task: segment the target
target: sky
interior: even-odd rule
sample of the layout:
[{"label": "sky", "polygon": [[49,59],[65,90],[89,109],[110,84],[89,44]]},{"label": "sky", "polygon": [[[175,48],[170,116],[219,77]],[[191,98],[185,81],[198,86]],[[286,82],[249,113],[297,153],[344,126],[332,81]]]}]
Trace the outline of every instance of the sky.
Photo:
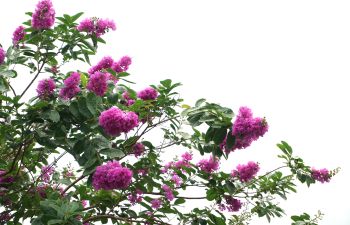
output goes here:
[{"label": "sky", "polygon": [[[278,151],[275,144],[284,139],[293,147],[295,154],[302,157],[308,165],[318,168],[325,167],[331,169],[341,167],[341,171],[330,183],[313,185],[309,188],[302,186],[298,188],[299,192],[290,196],[287,202],[281,200],[281,205],[285,208],[288,216],[305,212],[314,214],[319,210],[326,214],[319,225],[350,225],[349,173],[350,167],[348,162],[350,115],[349,97],[350,51],[350,1],[299,0],[289,1],[278,0],[235,1],[179,0],[175,1],[157,0],[140,1],[80,0],[53,0],[57,15],[85,12],[86,17],[94,16],[113,19],[117,25],[117,30],[104,36],[108,44],[100,47],[98,55],[92,59],[92,64],[108,54],[116,59],[126,54],[132,57],[133,63],[129,71],[140,88],[168,78],[183,84],[179,91],[187,104],[192,105],[196,99],[203,98],[231,108],[236,112],[240,106],[249,106],[256,116],[265,116],[270,126],[269,132],[247,149],[233,153],[229,160],[221,165],[222,170],[230,171],[238,164],[251,160],[259,162],[263,172],[282,164],[277,157]],[[10,44],[13,30],[22,22],[27,19],[23,12],[34,10],[37,0],[12,0],[1,2],[0,27],[0,42],[6,49]],[[288,224],[288,217],[272,220],[271,225]],[[27,85],[28,79],[24,78],[16,81],[15,86],[20,89]],[[252,220],[251,225],[268,224],[265,218]],[[20,74],[24,77],[30,74]]]}]

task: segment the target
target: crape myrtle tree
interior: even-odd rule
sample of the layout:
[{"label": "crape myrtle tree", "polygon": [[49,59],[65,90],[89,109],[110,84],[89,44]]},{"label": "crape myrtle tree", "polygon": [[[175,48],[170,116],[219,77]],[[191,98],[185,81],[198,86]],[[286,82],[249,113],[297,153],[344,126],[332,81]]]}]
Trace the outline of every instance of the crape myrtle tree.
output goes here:
[{"label": "crape myrtle tree", "polygon": [[[292,148],[284,141],[276,145],[280,150],[281,166],[264,174],[259,174],[260,165],[255,161],[243,162],[230,171],[220,171],[220,165],[238,150],[247,151],[249,146],[268,131],[268,122],[265,118],[255,117],[248,107],[240,107],[236,116],[231,109],[199,99],[194,106],[184,105],[175,88],[181,84],[166,80],[145,87],[141,90],[134,90],[127,71],[132,61],[127,55],[116,60],[107,55],[95,63],[90,63],[90,57],[96,54],[99,44],[106,44],[102,37],[109,31],[117,29],[112,20],[93,17],[81,19],[82,13],[71,16],[66,14],[57,18],[51,0],[41,0],[34,11],[26,14],[31,17],[14,31],[11,47],[0,47],[0,205],[0,224],[80,224],[111,223],[123,225],[130,224],[184,224],[201,225],[248,224],[252,216],[265,217],[269,221],[274,217],[285,217],[284,210],[277,204],[281,198],[286,199],[287,193],[296,192],[296,182],[304,183],[308,186],[317,182],[328,182],[338,170],[316,169],[306,165],[302,159],[293,155]],[[317,224],[321,214],[311,217],[306,213],[292,217],[292,224]],[[17,75],[16,68],[29,77],[21,81],[27,85],[20,92],[13,82]],[[56,163],[70,153],[78,165],[59,168]],[[72,61],[81,61],[89,64],[90,70],[84,71],[66,64]],[[179,153],[172,161],[165,161],[161,158],[170,149]],[[36,95],[25,99],[31,86],[36,86]],[[208,202],[192,208],[192,201]],[[201,190],[202,196],[193,196],[194,190]],[[154,131],[160,139],[156,143]]]}]

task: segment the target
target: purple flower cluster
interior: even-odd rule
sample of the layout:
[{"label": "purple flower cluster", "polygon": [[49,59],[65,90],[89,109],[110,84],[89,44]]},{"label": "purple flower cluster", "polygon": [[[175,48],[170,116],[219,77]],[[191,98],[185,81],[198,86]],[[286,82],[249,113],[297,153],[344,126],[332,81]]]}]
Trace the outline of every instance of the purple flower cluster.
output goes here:
[{"label": "purple flower cluster", "polygon": [[151,202],[151,207],[154,209],[159,209],[162,205],[162,201],[159,199],[153,199]]},{"label": "purple flower cluster", "polygon": [[141,143],[137,143],[133,145],[132,150],[133,148],[133,154],[136,156],[134,157],[138,157],[142,155],[145,149],[144,145]]},{"label": "purple flower cluster", "polygon": [[17,27],[13,34],[13,36],[12,41],[14,46],[17,46],[20,41],[23,40],[26,33],[24,30],[25,28],[22,26],[18,26],[20,27]]},{"label": "purple flower cluster", "polygon": [[118,62],[114,62],[111,68],[118,73],[125,72],[127,71],[132,62],[132,61],[131,57],[127,56],[123,56]]},{"label": "purple flower cluster", "polygon": [[103,57],[95,66],[94,66],[89,69],[88,72],[91,76],[93,74],[97,71],[100,71],[104,69],[107,69],[112,67],[114,61],[113,61],[112,57],[108,56]]},{"label": "purple flower cluster", "polygon": [[51,0],[41,0],[37,5],[35,11],[32,16],[32,20],[31,24],[34,29],[38,29],[39,30],[43,29],[47,29],[51,28],[54,24],[55,20],[55,11],[52,4]]},{"label": "purple flower cluster", "polygon": [[43,166],[41,169],[41,178],[43,182],[49,183],[51,178],[51,176],[54,172],[56,170],[52,167],[48,166]]},{"label": "purple flower cluster", "polygon": [[153,100],[157,98],[158,94],[158,93],[155,89],[151,87],[148,87],[143,90],[142,90],[137,93],[137,97],[143,100]]},{"label": "purple flower cluster", "polygon": [[68,78],[64,80],[64,86],[60,91],[59,96],[63,99],[67,100],[73,98],[80,90],[79,83],[80,85],[80,74],[77,72],[73,72]]},{"label": "purple flower cluster", "polygon": [[236,176],[238,176],[241,182],[248,182],[252,179],[254,178],[254,177],[260,169],[258,164],[254,162],[250,161],[245,165],[243,165],[239,164],[236,168],[236,170],[233,170],[231,175],[235,177]]},{"label": "purple flower cluster", "polygon": [[181,179],[177,174],[176,174],[174,174],[171,179],[172,183],[173,181],[177,188],[178,187],[183,183],[182,177]]},{"label": "purple flower cluster", "polygon": [[328,170],[325,168],[318,170],[314,168],[312,168],[311,175],[314,179],[322,183],[327,182],[329,182],[331,178],[331,176]]},{"label": "purple flower cluster", "polygon": [[230,196],[226,196],[224,197],[225,203],[223,203],[219,204],[219,209],[222,211],[226,210],[230,212],[235,212],[239,211],[242,206],[242,205],[241,201]]},{"label": "purple flower cluster", "polygon": [[6,56],[6,53],[3,48],[0,47],[0,65],[3,63]]},{"label": "purple flower cluster", "polygon": [[134,104],[135,102],[135,100],[131,98],[130,99],[129,93],[125,91],[122,95],[126,102],[125,103],[126,106],[130,106]]},{"label": "purple flower cluster", "polygon": [[50,98],[53,94],[56,87],[56,85],[53,79],[49,78],[41,80],[39,82],[36,90],[39,98],[43,100],[46,100]]},{"label": "purple flower cluster", "polygon": [[191,167],[190,161],[192,160],[192,154],[191,154],[187,152],[180,157],[183,159],[176,161],[172,161],[168,163],[161,169],[161,173],[167,173],[170,168],[174,168],[181,169],[184,167],[188,167],[187,168]]},{"label": "purple flower cluster", "polygon": [[168,185],[164,184],[162,187],[163,190],[166,198],[170,201],[172,201],[174,199],[174,195],[172,190]]},{"label": "purple flower cluster", "polygon": [[110,30],[108,29],[116,30],[116,26],[113,20],[96,18],[87,18],[83,20],[82,20],[79,25],[78,24],[77,30],[81,32],[86,32],[90,35],[91,35],[95,34],[97,38],[98,37],[102,36],[104,34]]},{"label": "purple flower cluster", "polygon": [[97,167],[95,172],[93,175],[92,179],[92,183],[93,187],[97,190],[103,189],[106,190],[119,189],[123,189],[127,188],[130,184],[132,179],[133,174],[131,170],[127,168],[120,165],[118,161],[109,161],[111,162],[107,162],[107,164],[103,165]]},{"label": "purple flower cluster", "polygon": [[207,173],[212,173],[217,170],[219,169],[219,160],[217,158],[213,158],[212,156],[208,159],[204,159],[200,160],[197,164],[197,166],[199,166],[201,170]]},{"label": "purple flower cluster", "polygon": [[0,170],[0,187],[1,185],[1,184],[8,183],[12,183],[14,181],[14,177],[10,176],[3,176],[4,173],[5,175],[6,171],[4,170]]},{"label": "purple flower cluster", "polygon": [[137,114],[133,112],[125,112],[116,107],[111,107],[111,108],[102,112],[99,118],[99,125],[103,128],[105,133],[111,136],[117,136],[121,134],[123,132],[127,133],[128,132],[138,125],[139,122]]},{"label": "purple flower cluster", "polygon": [[143,198],[142,196],[143,192],[141,190],[137,189],[136,188],[136,192],[132,193],[133,194],[128,195],[128,199],[132,205],[136,205],[134,204],[138,203],[142,202]]},{"label": "purple flower cluster", "polygon": [[258,118],[254,118],[250,108],[244,107],[240,107],[239,112],[233,125],[232,129],[232,133],[235,137],[235,145],[230,149],[225,149],[225,141],[219,146],[227,152],[227,153],[236,149],[242,149],[246,148],[251,145],[252,142],[257,140],[258,138],[263,136],[268,130],[268,125],[265,119],[257,117]]},{"label": "purple flower cluster", "polygon": [[89,81],[87,85],[87,89],[92,92],[99,96],[104,96],[107,90],[108,86],[108,84],[107,83],[111,75],[109,73],[105,73],[97,71],[91,75]]}]

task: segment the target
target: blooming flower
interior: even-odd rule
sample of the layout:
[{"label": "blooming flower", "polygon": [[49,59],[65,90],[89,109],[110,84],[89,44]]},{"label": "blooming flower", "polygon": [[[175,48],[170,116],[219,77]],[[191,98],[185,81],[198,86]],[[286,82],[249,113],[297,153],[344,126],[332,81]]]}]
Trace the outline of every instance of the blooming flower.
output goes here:
[{"label": "blooming flower", "polygon": [[17,46],[20,41],[23,40],[26,33],[24,30],[25,28],[22,26],[18,26],[20,27],[17,27],[13,34],[13,36],[12,41],[14,46]]},{"label": "blooming flower", "polygon": [[1,184],[8,183],[12,183],[14,181],[14,177],[10,176],[1,176],[7,172],[4,170],[0,170],[0,187],[1,185]]},{"label": "blooming flower", "polygon": [[55,11],[52,4],[51,0],[42,0],[37,4],[36,9],[32,16],[32,20],[31,24],[33,28],[39,30],[43,29],[47,29],[51,28],[54,24],[55,20]]},{"label": "blooming flower", "polygon": [[97,167],[95,172],[92,178],[92,183],[93,187],[97,190],[103,189],[106,190],[119,189],[123,189],[127,188],[130,184],[132,179],[133,174],[131,170],[125,167],[123,167],[116,161],[111,161],[104,165],[102,165]]},{"label": "blooming flower", "polygon": [[131,98],[130,97],[128,92],[126,90],[122,95],[126,102],[125,103],[126,106],[129,106],[134,104],[135,102],[135,100]]},{"label": "blooming flower", "polygon": [[176,174],[174,174],[171,179],[171,181],[173,181],[178,188],[183,182],[183,180]]},{"label": "blooming flower", "polygon": [[248,182],[252,179],[253,179],[259,170],[260,169],[258,164],[254,162],[250,161],[245,165],[243,165],[239,164],[236,168],[236,170],[232,171],[232,176],[238,176],[241,182]]},{"label": "blooming flower", "polygon": [[172,190],[168,185],[164,184],[162,187],[163,190],[165,194],[165,197],[170,201],[172,201],[174,199],[174,195],[172,191]]},{"label": "blooming flower", "polygon": [[138,157],[142,155],[144,151],[145,148],[143,144],[141,143],[135,143],[137,144],[133,145],[132,150],[133,148],[133,154],[136,156],[134,157]]},{"label": "blooming flower", "polygon": [[111,108],[101,113],[100,117],[99,118],[99,124],[104,130],[104,132],[111,136],[116,136],[121,135],[119,134],[123,132],[126,133],[128,132],[138,125],[139,121],[138,120],[138,115],[133,112],[125,112],[116,107],[111,107]]},{"label": "blooming flower", "polygon": [[158,93],[154,88],[150,87],[147,88],[137,93],[137,97],[138,97],[143,100],[153,100],[157,98],[158,94]]},{"label": "blooming flower", "polygon": [[92,92],[99,96],[104,96],[107,90],[108,86],[107,82],[110,77],[110,74],[97,71],[91,75],[89,81],[87,85],[87,89]]},{"label": "blooming flower", "polygon": [[187,161],[191,161],[192,159],[192,154],[188,152],[184,152],[186,153],[182,154],[182,156],[181,156],[183,160]]},{"label": "blooming flower", "polygon": [[208,159],[203,159],[198,162],[197,166],[199,166],[201,170],[207,173],[211,173],[219,169],[219,160],[217,158],[213,158],[212,156]]},{"label": "blooming flower", "polygon": [[154,209],[159,209],[161,207],[162,203],[160,199],[153,199],[151,202],[151,207]]},{"label": "blooming flower", "polygon": [[46,78],[48,79],[44,79],[40,81],[39,82],[39,83],[36,90],[39,98],[43,100],[46,99],[47,99],[52,96],[56,87],[54,80],[50,78]]},{"label": "blooming flower", "polygon": [[0,47],[0,63],[1,65],[4,61],[6,54],[6,53],[3,48]]},{"label": "blooming flower", "polygon": [[311,175],[314,179],[322,183],[327,182],[329,182],[331,178],[331,176],[328,170],[325,168],[318,170],[314,168],[312,168]]},{"label": "blooming flower", "polygon": [[102,71],[100,70],[111,68],[112,65],[114,61],[111,56],[106,56],[104,57],[94,66],[89,69],[88,72],[90,75],[96,72],[97,71]]},{"label": "blooming flower", "polygon": [[143,198],[142,197],[143,192],[141,190],[137,189],[136,188],[136,192],[133,193],[128,196],[128,199],[132,205],[136,205],[134,204],[138,203],[142,202]]},{"label": "blooming flower", "polygon": [[51,175],[54,173],[55,169],[53,167],[49,166],[43,166],[41,169],[41,177],[44,182],[49,183],[50,179],[51,179]]},{"label": "blooming flower", "polygon": [[242,205],[241,201],[230,196],[226,196],[224,197],[225,203],[221,203],[219,206],[219,209],[222,211],[226,210],[230,212],[235,212],[239,211],[242,206]]},{"label": "blooming flower", "polygon": [[114,62],[111,68],[118,73],[125,72],[127,71],[132,62],[132,59],[128,56],[123,56],[118,62]]},{"label": "blooming flower", "polygon": [[64,86],[60,91],[59,96],[63,99],[67,100],[73,98],[79,91],[80,93],[79,83],[80,85],[80,74],[77,72],[73,72],[68,78],[64,80]]},{"label": "blooming flower", "polygon": [[250,109],[246,107],[240,107],[239,112],[234,123],[232,127],[232,134],[235,138],[235,142],[234,146],[230,149],[226,149],[226,137],[219,147],[227,153],[227,154],[232,151],[236,149],[242,149],[246,148],[251,145],[252,142],[257,140],[258,138],[263,136],[268,130],[268,125],[265,119],[257,117],[258,118],[253,118],[253,115]]},{"label": "blooming flower", "polygon": [[116,26],[113,20],[96,18],[87,18],[80,22],[80,23],[77,28],[78,31],[82,32],[86,32],[90,35],[95,35],[98,37],[102,36],[104,34],[110,30],[108,29],[116,30]]}]

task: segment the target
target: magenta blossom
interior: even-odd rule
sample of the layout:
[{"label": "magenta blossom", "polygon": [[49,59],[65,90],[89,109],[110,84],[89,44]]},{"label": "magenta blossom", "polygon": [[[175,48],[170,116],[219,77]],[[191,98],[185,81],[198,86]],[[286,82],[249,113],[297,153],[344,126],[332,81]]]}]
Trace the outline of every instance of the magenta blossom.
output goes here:
[{"label": "magenta blossom", "polygon": [[230,196],[225,196],[224,198],[225,202],[220,204],[219,205],[219,209],[222,211],[226,210],[230,212],[235,212],[239,211],[242,206],[242,205],[241,201]]},{"label": "magenta blossom", "polygon": [[118,62],[114,62],[111,68],[118,73],[125,72],[127,71],[132,62],[132,61],[131,57],[127,56],[123,56]]},{"label": "magenta blossom", "polygon": [[178,187],[183,183],[183,180],[176,174],[174,174],[171,179],[171,182],[172,180],[175,184],[177,188]]},{"label": "magenta blossom", "polygon": [[109,80],[110,76],[110,74],[97,71],[91,75],[89,81],[87,85],[87,89],[92,92],[99,96],[104,96],[107,90],[108,86],[107,81]]},{"label": "magenta blossom", "polygon": [[0,47],[0,65],[4,63],[4,60],[6,56],[6,53],[3,48]]},{"label": "magenta blossom", "polygon": [[14,182],[14,177],[5,175],[6,176],[1,176],[7,172],[4,170],[0,170],[0,187],[2,183],[3,184],[6,183],[10,183]]},{"label": "magenta blossom", "polygon": [[55,169],[51,166],[43,166],[41,169],[41,177],[43,181],[44,182],[49,183],[51,178],[51,175],[54,173]]},{"label": "magenta blossom", "polygon": [[150,87],[147,88],[137,93],[137,97],[143,100],[153,100],[157,98],[158,94],[158,93],[154,88]]},{"label": "magenta blossom", "polygon": [[33,28],[38,30],[47,29],[51,28],[54,24],[55,20],[55,11],[52,4],[51,0],[42,0],[37,4],[36,9],[32,16],[32,19],[31,24]]},{"label": "magenta blossom", "polygon": [[80,22],[80,23],[77,28],[78,31],[82,32],[86,32],[90,35],[95,35],[98,37],[102,36],[104,34],[110,30],[110,29],[115,30],[116,30],[116,26],[113,20],[96,18],[87,18]]},{"label": "magenta blossom", "polygon": [[331,175],[327,169],[325,168],[318,170],[314,168],[312,168],[311,175],[314,179],[322,183],[327,182],[329,182],[331,178]]},{"label": "magenta blossom", "polygon": [[39,98],[43,100],[46,100],[50,98],[54,93],[54,91],[56,87],[56,85],[53,79],[49,78],[45,79],[44,79],[40,81],[39,82],[39,83],[36,90]]},{"label": "magenta blossom", "polygon": [[13,34],[12,42],[14,46],[17,46],[20,41],[23,40],[26,33],[24,30],[25,28],[22,26],[18,26],[20,27],[17,27]]},{"label": "magenta blossom", "polygon": [[170,201],[172,201],[174,199],[174,195],[172,190],[168,185],[164,184],[162,187],[163,190],[166,198]]},{"label": "magenta blossom", "polygon": [[122,132],[126,133],[130,131],[139,124],[138,117],[134,112],[125,112],[116,107],[111,107],[111,108],[101,113],[100,117],[99,118],[99,125],[104,129],[105,133],[111,136],[117,136],[121,134]]},{"label": "magenta blossom", "polygon": [[130,97],[128,92],[126,90],[122,95],[126,102],[125,103],[126,106],[130,106],[134,104],[135,102],[135,100],[131,98]]},{"label": "magenta blossom", "polygon": [[136,156],[134,157],[138,157],[142,155],[145,149],[144,145],[141,143],[135,143],[137,144],[133,145],[132,150],[133,148],[133,154]]},{"label": "magenta blossom", "polygon": [[203,159],[198,162],[197,166],[199,166],[201,170],[207,173],[212,173],[217,170],[219,169],[219,160],[217,158],[213,158],[212,156],[208,159]]},{"label": "magenta blossom", "polygon": [[130,184],[132,180],[132,176],[133,174],[131,170],[125,167],[123,167],[116,161],[111,161],[106,164],[97,167],[95,172],[93,175],[92,179],[92,183],[93,187],[97,190],[103,189],[106,190],[119,189],[123,189],[127,188]]},{"label": "magenta blossom", "polygon": [[236,170],[232,171],[232,176],[238,176],[241,182],[248,182],[253,179],[259,170],[260,169],[258,164],[254,162],[250,161],[245,165],[243,165],[239,164],[236,168]]},{"label": "magenta blossom", "polygon": [[64,80],[64,86],[60,91],[59,96],[63,99],[67,100],[72,98],[80,92],[80,86],[79,88],[80,80],[80,74],[77,72],[73,72],[68,78]]},{"label": "magenta blossom", "polygon": [[151,207],[154,209],[159,209],[162,205],[162,201],[159,199],[153,199],[151,202]]},{"label": "magenta blossom", "polygon": [[128,199],[132,205],[136,205],[134,204],[142,202],[143,198],[142,196],[143,192],[141,190],[137,189],[136,190],[136,191],[128,196]]},{"label": "magenta blossom", "polygon": [[104,57],[94,66],[89,69],[88,72],[90,75],[95,73],[97,71],[102,71],[100,70],[111,68],[112,65],[114,61],[111,56],[106,56]]}]

